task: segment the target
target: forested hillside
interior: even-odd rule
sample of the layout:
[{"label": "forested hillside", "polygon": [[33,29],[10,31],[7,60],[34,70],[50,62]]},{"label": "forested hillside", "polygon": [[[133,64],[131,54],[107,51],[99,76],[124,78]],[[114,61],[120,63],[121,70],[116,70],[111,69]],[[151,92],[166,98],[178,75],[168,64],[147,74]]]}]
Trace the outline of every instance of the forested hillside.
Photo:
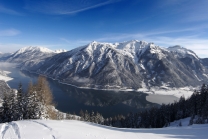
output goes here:
[{"label": "forested hillside", "polygon": [[[189,124],[191,125],[194,124],[203,124],[208,123],[208,86],[204,84],[201,88],[200,90],[194,92],[190,98],[186,99],[182,96],[179,101],[168,105],[163,104],[159,107],[153,107],[137,113],[130,113],[126,116],[120,115],[113,117],[107,118],[102,122],[100,122],[99,118],[99,114],[98,116],[94,115],[94,112],[90,115],[87,111],[84,113],[81,111],[80,115],[82,120],[90,122],[100,123],[105,125],[117,127],[134,128],[159,128],[169,126],[170,122],[188,117],[191,117]],[[89,117],[92,116],[91,118]]]}]

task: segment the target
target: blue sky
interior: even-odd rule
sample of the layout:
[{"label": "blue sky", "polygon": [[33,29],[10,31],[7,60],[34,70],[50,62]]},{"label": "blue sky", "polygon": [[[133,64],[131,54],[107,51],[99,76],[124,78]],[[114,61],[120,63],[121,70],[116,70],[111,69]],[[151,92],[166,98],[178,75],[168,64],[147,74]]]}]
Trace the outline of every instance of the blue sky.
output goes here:
[{"label": "blue sky", "polygon": [[153,42],[158,45],[164,47],[179,45],[195,51],[200,57],[208,57],[208,0],[0,0],[0,52],[12,52],[22,47],[29,46],[42,46],[51,49],[63,49],[70,50],[76,47],[84,45],[94,40],[100,42],[121,42],[135,39],[149,42]]}]

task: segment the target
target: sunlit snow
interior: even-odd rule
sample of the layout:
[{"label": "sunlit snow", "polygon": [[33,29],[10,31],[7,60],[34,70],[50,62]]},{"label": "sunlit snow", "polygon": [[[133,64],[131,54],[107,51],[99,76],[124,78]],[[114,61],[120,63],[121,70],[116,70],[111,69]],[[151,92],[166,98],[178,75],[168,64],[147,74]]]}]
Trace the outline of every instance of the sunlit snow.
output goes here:
[{"label": "sunlit snow", "polygon": [[172,127],[163,128],[155,129],[136,129],[118,128],[105,126],[92,123],[78,121],[70,120],[57,121],[53,120],[27,120],[23,121],[17,121],[9,123],[0,124],[1,132],[0,137],[3,139],[174,139],[179,139],[183,138],[192,139],[207,139],[208,133],[208,125],[198,125],[188,126],[184,124],[187,120],[184,123],[182,120],[182,127],[177,127],[177,121],[175,124],[171,123]]}]

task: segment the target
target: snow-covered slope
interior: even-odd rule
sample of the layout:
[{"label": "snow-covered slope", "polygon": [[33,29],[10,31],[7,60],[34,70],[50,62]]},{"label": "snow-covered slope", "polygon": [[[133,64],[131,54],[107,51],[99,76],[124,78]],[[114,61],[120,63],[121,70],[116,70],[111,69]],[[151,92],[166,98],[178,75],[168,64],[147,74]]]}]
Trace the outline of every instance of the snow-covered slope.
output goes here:
[{"label": "snow-covered slope", "polygon": [[0,70],[0,80],[7,81],[5,82],[12,80],[12,78],[7,76],[7,74],[11,73],[7,71],[4,71]]},{"label": "snow-covered slope", "polygon": [[71,121],[63,120],[65,121],[45,120],[27,120],[23,121],[19,121],[8,123],[0,124],[1,131],[0,136],[3,139],[174,139],[180,139],[184,138],[189,139],[207,139],[208,134],[207,129],[208,131],[208,125],[195,125],[187,127],[172,127],[157,129],[122,129],[111,127],[104,126],[91,123],[77,121],[69,120]]},{"label": "snow-covered slope", "polygon": [[185,48],[178,45],[170,47],[167,48],[167,49],[172,52],[176,54],[176,56],[181,57],[179,58],[190,57],[195,57],[193,58],[199,59],[197,55],[191,50]]},{"label": "snow-covered slope", "polygon": [[32,67],[28,69],[31,70],[30,71],[34,69],[40,73],[62,81],[62,82],[71,84],[79,86],[97,88],[127,88],[125,87],[132,88],[136,88],[141,87],[141,81],[142,79],[138,73],[139,71],[138,67],[135,65],[133,60],[119,52],[114,48],[113,44],[92,42],[88,45],[81,47],[75,49],[65,53],[61,53],[47,59],[40,64],[32,63],[34,62],[29,62],[25,63],[25,68]]},{"label": "snow-covered slope", "polygon": [[20,49],[14,53],[8,56],[3,58],[2,60],[8,62],[15,62],[20,64],[20,63],[31,60],[39,60],[45,58],[50,57],[56,54],[55,53],[55,52],[47,48],[41,47],[35,47],[29,46],[31,47],[25,47]]},{"label": "snow-covered slope", "polygon": [[57,79],[64,83],[71,84],[81,87],[85,87],[103,89],[133,89],[158,87],[166,88],[192,86],[197,86],[208,81],[208,72],[206,67],[201,62],[197,55],[192,51],[178,46],[167,48],[161,48],[153,43],[149,43],[142,41],[133,40],[128,42],[116,43],[101,43],[94,41],[89,44],[72,50],[67,52],[58,54],[39,61],[27,61],[22,68],[31,71],[46,75],[52,78]]}]

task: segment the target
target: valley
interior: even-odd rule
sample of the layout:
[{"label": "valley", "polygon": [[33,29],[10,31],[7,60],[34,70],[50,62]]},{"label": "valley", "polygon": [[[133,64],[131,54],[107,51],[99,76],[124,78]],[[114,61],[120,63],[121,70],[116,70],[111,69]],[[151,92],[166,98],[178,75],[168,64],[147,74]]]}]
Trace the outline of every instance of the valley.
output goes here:
[{"label": "valley", "polygon": [[208,139],[208,134],[208,34],[208,0],[78,0],[0,0],[0,131],[0,138],[7,139],[116,139]]},{"label": "valley", "polygon": [[[127,42],[114,44],[93,42],[87,45],[75,49],[68,52],[64,50],[54,51],[41,47],[25,47],[8,56],[0,58],[2,62],[0,68],[3,71],[9,71],[9,77],[13,78],[7,82],[11,88],[17,88],[19,83],[22,82],[25,92],[27,89],[29,82],[35,82],[39,74],[46,76],[52,90],[57,109],[64,112],[78,114],[80,110],[97,111],[103,114],[104,117],[108,117],[120,114],[126,115],[130,112],[136,112],[163,103],[168,104],[178,100],[182,95],[186,98],[192,95],[194,89],[199,85],[208,80],[207,75],[206,63],[204,59],[202,62],[193,51],[178,46],[167,48],[162,48],[152,43],[143,42],[143,41],[132,40]],[[190,59],[193,62],[183,63]],[[189,80],[192,82],[185,82]]]},{"label": "valley", "polygon": [[[142,92],[132,91],[107,90],[85,89],[63,84],[55,80],[48,78],[48,81],[54,97],[54,99],[57,104],[56,108],[62,112],[79,114],[79,110],[97,111],[103,114],[104,117],[108,117],[120,114],[126,115],[130,112],[136,112],[146,108],[159,105],[157,103],[161,104],[162,103],[167,103],[174,102],[174,100],[178,100],[178,98],[167,96],[169,101],[167,102],[164,101],[166,97],[164,94],[162,100],[152,99],[153,103],[146,100],[147,94]],[[29,71],[21,71],[17,68],[15,64],[4,63],[0,63],[0,69],[10,71],[9,77],[12,77],[13,79],[7,82],[10,87],[17,89],[20,82],[21,82],[23,86],[23,90],[26,91],[28,86],[29,82],[34,82],[37,80],[38,74],[27,72]]]}]

